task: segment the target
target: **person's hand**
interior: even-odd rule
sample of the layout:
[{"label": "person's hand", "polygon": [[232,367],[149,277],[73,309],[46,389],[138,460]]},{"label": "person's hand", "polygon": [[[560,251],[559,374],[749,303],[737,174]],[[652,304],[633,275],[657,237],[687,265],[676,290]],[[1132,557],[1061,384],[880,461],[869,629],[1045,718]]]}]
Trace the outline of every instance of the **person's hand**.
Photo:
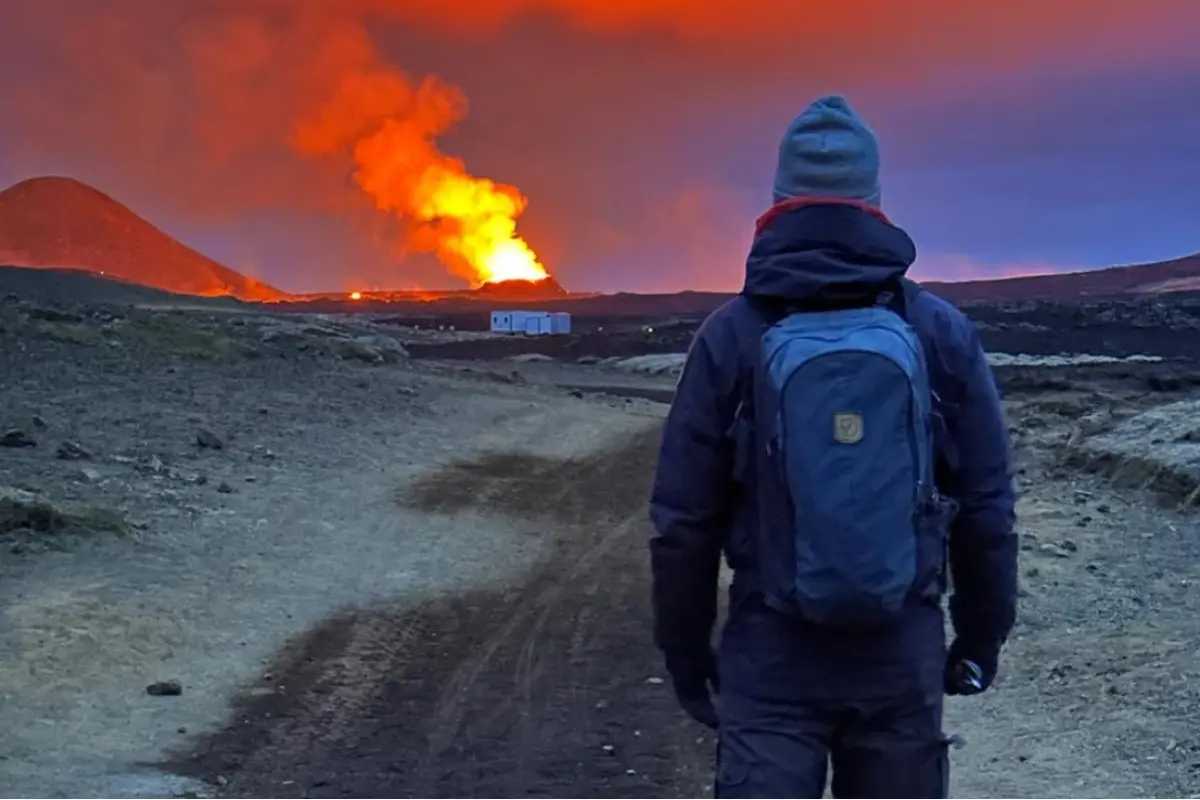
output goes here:
[{"label": "person's hand", "polygon": [[708,649],[695,655],[669,657],[667,666],[670,673],[674,691],[682,709],[691,717],[698,722],[713,730],[718,728],[719,722],[712,698],[719,693],[720,688],[715,655]]},{"label": "person's hand", "polygon": [[945,666],[944,683],[945,693],[949,695],[975,695],[986,691],[995,679],[998,665],[999,647],[993,646],[975,646],[956,638],[949,649]]}]

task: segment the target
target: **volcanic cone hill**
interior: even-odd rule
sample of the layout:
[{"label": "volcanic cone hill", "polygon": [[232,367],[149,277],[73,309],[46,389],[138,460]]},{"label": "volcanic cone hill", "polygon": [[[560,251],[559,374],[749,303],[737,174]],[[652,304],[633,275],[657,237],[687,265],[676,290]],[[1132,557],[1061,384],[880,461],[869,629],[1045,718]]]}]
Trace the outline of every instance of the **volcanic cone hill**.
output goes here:
[{"label": "volcanic cone hill", "polygon": [[476,297],[501,301],[532,301],[561,299],[568,295],[567,291],[553,276],[536,281],[520,280],[509,280],[493,283],[487,283],[473,291]]},{"label": "volcanic cone hill", "polygon": [[285,293],[228,268],[177,241],[108,195],[79,181],[64,177],[48,176],[23,180],[0,193],[0,264],[33,268],[74,269],[103,274],[107,277],[177,293],[205,296],[229,295],[246,301],[284,299]]}]

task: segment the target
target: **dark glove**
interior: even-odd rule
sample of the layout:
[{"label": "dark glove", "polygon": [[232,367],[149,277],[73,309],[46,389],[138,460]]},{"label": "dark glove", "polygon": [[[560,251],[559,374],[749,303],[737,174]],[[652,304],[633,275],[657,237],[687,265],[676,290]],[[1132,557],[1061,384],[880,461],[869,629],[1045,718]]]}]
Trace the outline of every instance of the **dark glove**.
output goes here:
[{"label": "dark glove", "polygon": [[695,655],[677,656],[667,656],[667,668],[670,674],[675,694],[683,710],[693,719],[711,729],[716,730],[719,724],[717,715],[711,696],[718,694],[720,689],[715,656],[709,648]]},{"label": "dark glove", "polygon": [[996,678],[1000,646],[983,646],[973,645],[956,638],[949,648],[945,667],[944,680],[945,693],[949,695],[975,695],[987,690]]}]

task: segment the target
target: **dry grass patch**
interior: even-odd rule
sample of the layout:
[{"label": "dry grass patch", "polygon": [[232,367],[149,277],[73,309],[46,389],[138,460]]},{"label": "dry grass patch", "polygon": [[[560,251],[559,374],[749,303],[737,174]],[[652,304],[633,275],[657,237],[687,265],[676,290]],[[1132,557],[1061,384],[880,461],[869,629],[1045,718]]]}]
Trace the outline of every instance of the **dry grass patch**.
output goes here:
[{"label": "dry grass patch", "polygon": [[129,525],[123,514],[110,508],[71,503],[55,502],[34,493],[10,487],[0,487],[0,536],[51,536],[67,534],[93,534],[102,533],[125,535],[129,532]]},{"label": "dry grass patch", "polygon": [[125,317],[107,321],[87,319],[28,319],[27,323],[36,337],[83,347],[100,347],[123,348],[139,353],[171,355],[190,360],[227,361],[258,356],[258,349],[235,336],[223,323],[207,324],[179,313],[137,311]]},{"label": "dry grass patch", "polygon": [[205,325],[183,314],[169,313],[148,313],[134,315],[114,323],[110,329],[110,337],[122,345],[134,349],[176,356],[187,359],[214,361],[227,361],[259,355],[258,350],[247,342],[239,340],[221,324]]}]

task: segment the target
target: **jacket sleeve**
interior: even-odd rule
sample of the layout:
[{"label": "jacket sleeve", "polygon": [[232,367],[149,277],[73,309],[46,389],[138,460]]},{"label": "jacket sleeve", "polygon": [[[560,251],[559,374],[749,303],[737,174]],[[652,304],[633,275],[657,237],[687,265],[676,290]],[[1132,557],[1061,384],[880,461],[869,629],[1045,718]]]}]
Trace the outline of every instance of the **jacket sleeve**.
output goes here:
[{"label": "jacket sleeve", "polygon": [[655,529],[650,543],[656,642],[667,656],[689,657],[707,650],[716,616],[718,575],[722,549],[732,517],[733,447],[728,435],[736,408],[737,359],[734,345],[719,342],[722,324],[710,318],[698,331],[684,365],[663,433],[649,513]]},{"label": "jacket sleeve", "polygon": [[945,491],[959,503],[959,511],[950,528],[949,555],[954,591],[949,608],[957,637],[980,648],[1000,648],[1010,633],[1016,617],[1018,545],[1015,530],[1015,495],[1009,433],[999,393],[975,326],[963,317],[966,335],[965,358],[957,376],[961,392],[946,419],[956,456]]}]

